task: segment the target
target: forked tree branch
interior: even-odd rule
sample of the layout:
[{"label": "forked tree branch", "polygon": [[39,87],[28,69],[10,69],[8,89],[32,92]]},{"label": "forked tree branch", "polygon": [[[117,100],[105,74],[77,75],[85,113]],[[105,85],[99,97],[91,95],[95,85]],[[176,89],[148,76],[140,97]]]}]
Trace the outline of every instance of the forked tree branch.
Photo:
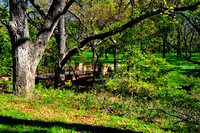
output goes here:
[{"label": "forked tree branch", "polygon": [[[34,7],[44,19],[45,19],[48,13],[41,7],[34,1],[36,0],[29,0]],[[78,16],[79,15],[77,15],[73,12],[70,10],[67,11],[74,16],[85,29],[87,32],[87,28],[82,21]]]},{"label": "forked tree branch", "polygon": [[[50,7],[47,15],[46,16],[45,22],[43,23],[42,28],[38,34],[38,39],[44,38],[43,37],[45,34],[53,32],[54,29],[57,23],[62,16],[66,14],[66,13],[70,7],[75,1],[76,0],[69,0],[69,2],[66,2],[67,3],[66,4],[62,10],[59,9],[62,4],[65,3],[64,1],[66,0],[57,0],[53,1],[53,2]],[[49,36],[52,34],[47,35]],[[50,32],[45,32],[48,31]]]}]

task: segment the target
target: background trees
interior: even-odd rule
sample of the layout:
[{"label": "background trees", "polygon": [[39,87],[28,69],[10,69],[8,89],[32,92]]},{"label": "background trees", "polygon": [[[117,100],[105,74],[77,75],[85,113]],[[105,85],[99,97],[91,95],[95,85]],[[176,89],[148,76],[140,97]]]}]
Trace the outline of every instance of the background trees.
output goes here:
[{"label": "background trees", "polygon": [[[71,20],[78,20],[82,26],[78,31],[82,30],[81,34],[76,34],[78,28],[70,27],[74,31],[73,40],[77,46],[67,52],[65,57],[60,58],[57,72],[59,75],[66,63],[70,60],[72,56],[80,52],[80,50],[88,44],[94,48],[96,47],[97,39],[106,40],[110,35],[114,39],[121,38],[122,35],[127,36],[125,40],[130,38],[134,38],[133,40],[140,44],[142,50],[149,50],[147,45],[144,46],[145,43],[149,43],[151,37],[147,34],[155,32],[149,28],[159,24],[146,23],[149,18],[160,14],[173,15],[178,18],[177,12],[191,10],[195,10],[200,3],[191,1],[190,4],[188,1],[178,2],[154,1],[113,1],[80,1],[68,0],[67,2],[63,0],[56,0],[52,2],[46,1],[41,1],[39,5],[35,2],[37,1],[29,0],[33,7],[29,7],[28,1],[23,0],[9,1],[10,19],[8,23],[1,21],[8,29],[12,43],[13,65],[13,84],[14,94],[22,96],[31,95],[31,91],[30,88],[33,88],[35,84],[35,72],[45,50],[58,22],[67,12],[68,11],[72,15]],[[166,30],[168,28],[161,23],[160,29],[163,42],[163,58],[166,51],[165,45],[168,44]],[[143,39],[132,37],[132,36],[138,34],[129,32],[130,36],[125,33],[129,31],[123,32],[126,28],[137,29],[142,35]],[[178,49],[181,48],[181,39],[182,29],[177,25],[177,45]],[[63,27],[58,28],[57,42],[60,43],[62,39],[63,41],[65,36],[61,37]],[[186,35],[183,36],[186,51],[188,52]],[[144,28],[144,32],[140,31],[141,29],[137,27],[140,26]],[[186,19],[190,24],[197,25],[195,21],[192,23]],[[127,47],[127,51],[134,46],[130,43],[131,47]],[[70,22],[72,26],[77,24],[72,21]],[[116,41],[120,44],[124,44],[119,40]],[[68,34],[72,32],[67,29]],[[199,28],[195,28],[197,32]],[[180,54],[180,50],[176,51]],[[36,11],[40,14],[35,14]],[[32,33],[37,32],[35,35]],[[120,48],[120,46],[114,49]],[[62,55],[65,55],[63,52]],[[61,23],[59,23],[60,27]],[[157,43],[158,39],[156,39]]]},{"label": "background trees", "polygon": [[[59,123],[54,130],[68,132],[68,126],[64,124],[73,123],[70,127],[78,131],[86,129],[76,129],[72,127],[80,127],[80,123],[73,125],[79,120],[83,121],[83,128],[87,121],[93,126],[102,124],[102,121],[99,122],[95,120],[105,115],[109,115],[104,122],[113,117],[116,122],[114,125],[117,129],[129,129],[132,131],[164,131],[169,130],[181,132],[187,132],[198,131],[199,119],[199,104],[200,99],[199,68],[199,1],[184,0],[178,1],[161,1],[146,0],[142,1],[134,0],[107,0],[99,1],[83,0],[75,1],[55,0],[51,1],[43,0],[18,0],[10,1],[4,0],[0,7],[0,96],[1,98],[0,117],[6,121],[0,121],[0,131],[24,131],[29,127],[30,131],[42,131],[51,129],[54,124]],[[78,68],[78,63],[83,64],[90,64],[86,67],[95,72],[95,66],[100,71],[100,66],[105,69],[109,67],[109,72],[96,76],[98,74],[86,74],[75,76],[71,75],[65,79],[64,74],[65,66],[67,63],[66,74],[70,68]],[[36,87],[34,87],[36,74],[38,78],[44,76],[46,80],[40,80]],[[142,120],[146,125],[142,128],[136,129],[134,125],[141,126]],[[51,85],[53,81],[51,77],[55,79],[56,86]],[[16,96],[29,97],[30,99],[20,98]],[[108,122],[101,126],[110,126]],[[132,125],[126,124],[129,119]],[[24,123],[28,118],[28,126]],[[143,119],[136,123],[135,119]],[[34,123],[36,119],[40,121],[39,123]],[[23,119],[22,123],[15,122]],[[60,121],[52,124],[53,120]],[[73,74],[81,72],[77,70]],[[118,124],[120,120],[124,124]],[[17,96],[7,94],[13,93]],[[46,122],[51,120],[51,124]],[[113,65],[116,69],[113,71]],[[11,5],[11,9],[7,7]],[[97,113],[99,116],[93,115]],[[12,86],[13,81],[14,90]],[[151,126],[153,130],[149,129]]]}]

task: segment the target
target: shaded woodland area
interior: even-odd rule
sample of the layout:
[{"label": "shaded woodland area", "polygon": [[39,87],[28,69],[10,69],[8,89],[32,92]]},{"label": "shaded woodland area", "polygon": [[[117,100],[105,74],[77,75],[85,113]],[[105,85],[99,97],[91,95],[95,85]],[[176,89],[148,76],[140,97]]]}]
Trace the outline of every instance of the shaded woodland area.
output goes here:
[{"label": "shaded woodland area", "polygon": [[[141,1],[137,0],[104,0],[100,1],[84,0],[0,0],[0,97],[1,101],[0,112],[0,119],[8,121],[0,123],[0,131],[7,132],[20,131],[33,132],[38,131],[49,132],[104,132],[106,131],[117,132],[199,132],[200,130],[200,56],[200,0],[174,0],[170,1],[160,0],[145,0]],[[89,126],[91,130],[87,129]]]}]

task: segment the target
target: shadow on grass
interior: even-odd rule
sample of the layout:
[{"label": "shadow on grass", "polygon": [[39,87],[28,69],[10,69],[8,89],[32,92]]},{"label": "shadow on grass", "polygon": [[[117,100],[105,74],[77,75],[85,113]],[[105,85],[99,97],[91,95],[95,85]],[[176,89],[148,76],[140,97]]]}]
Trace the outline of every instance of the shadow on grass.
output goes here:
[{"label": "shadow on grass", "polygon": [[[58,126],[67,129],[72,129],[78,131],[86,131],[98,133],[112,132],[115,133],[137,133],[129,130],[122,130],[114,128],[98,126],[94,126],[81,124],[71,124],[60,122],[47,122],[36,120],[30,120],[16,119],[11,117],[3,116],[0,115],[0,124],[8,125],[12,126],[14,125],[18,125],[22,124],[26,126],[34,126],[46,128],[50,128],[56,126]],[[4,130],[4,132],[8,132],[6,131]],[[41,132],[46,132],[44,131],[43,131]]]}]

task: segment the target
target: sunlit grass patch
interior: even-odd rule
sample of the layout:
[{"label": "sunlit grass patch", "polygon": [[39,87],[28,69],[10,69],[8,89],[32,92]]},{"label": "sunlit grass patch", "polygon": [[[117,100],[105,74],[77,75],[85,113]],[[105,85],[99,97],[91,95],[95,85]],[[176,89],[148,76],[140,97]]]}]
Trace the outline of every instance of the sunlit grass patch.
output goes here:
[{"label": "sunlit grass patch", "polygon": [[[63,102],[61,97],[54,98],[51,102],[51,97],[45,97],[42,99],[25,99],[10,95],[1,95],[0,108],[0,117],[6,121],[0,123],[0,131],[7,131],[11,132],[15,131],[20,132],[37,132],[48,131],[53,132],[60,131],[58,132],[67,131],[65,132],[72,131],[79,131],[79,127],[81,124],[81,131],[84,130],[88,131],[89,130],[84,128],[84,125],[90,125],[94,127],[94,131],[98,126],[97,130],[102,129],[98,127],[104,127],[109,129],[107,130],[119,131],[121,130],[146,131],[145,127],[149,127],[143,122],[142,124],[140,121],[140,125],[145,125],[143,126],[138,126],[138,120],[130,120],[127,118],[111,115],[111,116],[105,112],[99,114],[98,105],[96,109],[92,108],[86,108],[87,104],[83,103],[83,97],[87,97],[88,93],[77,93],[76,96],[74,91],[65,92],[63,89],[63,94],[67,93],[71,95],[71,98],[67,100],[69,100],[73,97],[75,99],[72,103],[66,100]],[[47,94],[54,92],[51,90],[44,90]],[[155,129],[151,128],[152,131],[159,131],[159,129]],[[45,100],[49,100],[51,103],[46,103]],[[57,91],[55,89],[54,93]]]}]

